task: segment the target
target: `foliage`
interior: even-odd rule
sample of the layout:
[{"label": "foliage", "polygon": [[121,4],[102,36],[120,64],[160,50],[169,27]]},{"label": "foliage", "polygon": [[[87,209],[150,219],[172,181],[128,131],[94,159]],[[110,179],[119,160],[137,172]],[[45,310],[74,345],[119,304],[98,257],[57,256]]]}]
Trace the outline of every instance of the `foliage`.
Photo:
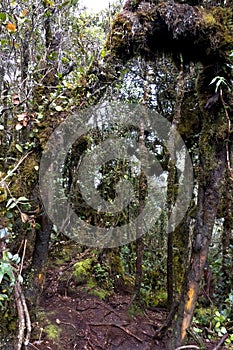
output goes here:
[{"label": "foliage", "polygon": [[211,307],[207,308],[200,308],[202,307],[197,308],[193,322],[193,326],[192,327],[193,331],[206,337],[210,338],[217,337],[221,338],[226,334],[228,334],[228,338],[226,339],[225,344],[233,344],[232,320],[233,300],[233,293],[231,292],[222,304],[219,311],[216,306],[212,305]]},{"label": "foliage", "polygon": [[[22,282],[19,272],[19,263],[22,256],[22,243],[31,240],[33,248],[36,232],[41,228],[39,221],[44,211],[39,197],[38,180],[41,154],[50,135],[58,124],[66,119],[72,111],[78,111],[98,101],[119,101],[131,103],[145,103],[172,122],[178,106],[177,83],[179,74],[183,72],[184,94],[180,103],[181,117],[178,123],[178,129],[184,139],[192,158],[195,172],[195,186],[192,199],[197,203],[197,185],[200,181],[200,153],[205,153],[205,163],[212,164],[212,147],[215,142],[209,142],[209,137],[214,135],[213,115],[217,116],[221,102],[218,95],[214,105],[208,110],[204,107],[213,93],[223,93],[226,110],[229,114],[228,133],[225,128],[226,115],[222,113],[215,139],[216,143],[223,136],[223,142],[231,146],[232,133],[231,129],[232,75],[232,10],[227,1],[208,0],[168,1],[128,1],[124,10],[113,19],[122,2],[118,2],[110,9],[97,14],[91,14],[80,6],[79,1],[14,1],[2,0],[0,7],[0,45],[1,49],[0,66],[0,160],[0,213],[1,217],[0,240],[2,251],[0,262],[0,303],[4,328],[9,320],[9,328],[14,328],[16,323],[10,323],[9,309],[13,299],[13,291],[16,278]],[[111,292],[125,290],[133,295],[137,255],[135,242],[113,251],[108,251],[101,260],[99,252],[93,251],[91,257],[78,261],[73,267],[73,278],[78,285],[86,284],[87,291],[105,299]],[[224,224],[222,224],[210,250],[209,263],[215,285],[211,309],[198,309],[194,321],[194,331],[206,336],[204,327],[220,337],[228,331],[231,342],[232,306],[232,293],[228,293],[232,283],[227,277],[224,269],[231,269],[232,253],[232,232],[227,249],[223,249]],[[167,209],[166,205],[156,225],[143,240],[143,253],[141,291],[141,299],[148,306],[166,306],[167,292]],[[117,183],[122,179],[128,180],[137,194],[139,187],[139,175],[137,171],[133,173],[127,164],[120,160],[112,160],[99,170],[97,190],[109,203],[115,199]],[[183,238],[184,230],[175,237],[173,248],[174,286],[178,295],[185,266],[181,260],[189,261],[195,214],[187,214],[188,237]],[[64,185],[72,200],[72,194],[68,188],[78,163],[104,138],[100,131],[86,136],[69,153],[63,176]],[[145,141],[151,155],[159,159],[167,186],[169,156],[154,135],[146,135]],[[70,251],[65,249],[63,236],[54,228],[50,246],[53,251],[56,258],[54,265],[61,265],[68,261]],[[231,213],[232,198],[226,200],[223,193],[223,209],[216,220],[227,221],[227,213]],[[90,214],[80,201],[78,190],[74,187],[75,209],[82,209],[84,218],[89,218]],[[45,329],[51,339],[59,337],[59,327],[50,325]],[[205,80],[201,80],[202,64],[212,68],[216,59],[217,64]],[[27,269],[33,258],[33,249],[26,248],[27,257],[20,267]],[[110,212],[105,218],[109,226],[114,222],[114,215]],[[170,29],[164,33],[159,32],[161,22]],[[183,4],[202,5],[198,8],[182,7]],[[108,132],[120,133],[118,125]],[[179,39],[185,31],[186,38],[180,44]],[[125,214],[117,221],[126,222]],[[200,146],[205,140],[207,145],[204,150]],[[140,135],[134,130],[134,141]],[[167,39],[168,45],[160,51]],[[211,183],[207,175],[205,184]],[[119,136],[129,136],[126,131]],[[132,213],[138,212],[136,204]],[[158,42],[158,50],[153,46]],[[82,247],[77,247],[77,251],[82,251]],[[196,46],[191,47],[194,39]],[[185,13],[185,20],[180,20]],[[107,35],[111,25],[111,32]],[[119,57],[124,59],[118,62]]]}]

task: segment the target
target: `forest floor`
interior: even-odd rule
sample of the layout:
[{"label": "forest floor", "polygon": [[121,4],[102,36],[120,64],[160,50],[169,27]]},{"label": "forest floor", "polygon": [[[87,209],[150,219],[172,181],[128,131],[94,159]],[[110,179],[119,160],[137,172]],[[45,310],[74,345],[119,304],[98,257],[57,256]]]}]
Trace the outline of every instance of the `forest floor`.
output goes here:
[{"label": "forest floor", "polygon": [[[129,307],[131,299],[131,295],[125,291],[118,293],[114,292],[104,300],[97,296],[93,295],[91,288],[87,289],[85,285],[76,285],[72,279],[66,276],[66,280],[61,278],[62,272],[67,269],[65,265],[54,268],[54,265],[48,268],[46,283],[40,302],[33,325],[32,338],[27,350],[137,350],[166,350],[167,346],[168,338],[157,341],[154,336],[157,330],[164,324],[167,314],[167,310],[162,308],[147,309],[135,314],[129,313]],[[222,349],[228,349],[223,346],[218,346],[221,339],[214,341],[206,340],[202,340],[204,347],[202,348],[194,339],[190,338],[189,345],[193,344],[196,347],[187,347],[183,350],[203,349],[207,350]]]}]

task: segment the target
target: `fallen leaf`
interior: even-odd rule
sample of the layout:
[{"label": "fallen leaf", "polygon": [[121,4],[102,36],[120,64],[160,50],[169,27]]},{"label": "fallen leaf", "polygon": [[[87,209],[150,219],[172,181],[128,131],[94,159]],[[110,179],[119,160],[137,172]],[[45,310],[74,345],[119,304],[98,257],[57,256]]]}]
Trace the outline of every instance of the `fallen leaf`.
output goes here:
[{"label": "fallen leaf", "polygon": [[8,31],[13,33],[16,32],[17,28],[16,30],[16,24],[10,22],[6,24],[6,28]]},{"label": "fallen leaf", "polygon": [[22,129],[23,127],[23,125],[19,123],[16,125],[16,130],[18,131]]},{"label": "fallen leaf", "polygon": [[24,213],[21,213],[21,219],[23,223],[26,223],[29,219],[28,215]]},{"label": "fallen leaf", "polygon": [[17,115],[18,121],[22,121],[26,118],[24,117],[27,117],[27,113],[23,112],[25,113],[19,114]]},{"label": "fallen leaf", "polygon": [[27,15],[28,11],[27,9],[24,9],[22,12],[21,16],[24,17]]}]

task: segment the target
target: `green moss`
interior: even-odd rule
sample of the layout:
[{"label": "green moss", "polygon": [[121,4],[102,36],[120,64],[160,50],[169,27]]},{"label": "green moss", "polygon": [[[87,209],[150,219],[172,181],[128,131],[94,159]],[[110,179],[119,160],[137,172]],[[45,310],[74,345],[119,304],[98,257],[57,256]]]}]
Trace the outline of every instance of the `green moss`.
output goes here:
[{"label": "green moss", "polygon": [[94,260],[93,258],[89,258],[82,261],[78,262],[74,265],[74,268],[73,275],[77,283],[81,283],[80,284],[88,282],[88,279],[89,281],[91,277],[91,273],[92,265]]},{"label": "green moss", "polygon": [[61,332],[61,331],[60,327],[56,325],[50,324],[51,325],[47,325],[44,330],[46,333],[49,339],[53,340],[57,340],[56,341],[59,339]]},{"label": "green moss", "polygon": [[96,296],[101,299],[104,300],[108,297],[110,296],[110,292],[103,289],[94,289],[90,291],[89,290],[89,294],[94,295],[92,296]]},{"label": "green moss", "polygon": [[142,296],[143,300],[147,307],[166,307],[167,305],[167,292],[163,291],[164,290],[154,292],[151,290],[142,290]]},{"label": "green moss", "polygon": [[120,250],[117,248],[113,249],[111,249],[108,254],[108,257],[110,268],[112,275],[117,276],[123,277],[124,275],[124,269],[121,256],[120,254]]},{"label": "green moss", "polygon": [[203,12],[203,21],[206,27],[208,27],[212,26],[216,24],[216,20],[214,16],[210,13]]},{"label": "green moss", "polygon": [[94,279],[90,278],[87,283],[85,289],[84,287],[85,292],[89,294],[90,295],[96,296],[101,299],[104,300],[108,297],[110,296],[111,292],[108,290],[101,288],[100,289]]}]

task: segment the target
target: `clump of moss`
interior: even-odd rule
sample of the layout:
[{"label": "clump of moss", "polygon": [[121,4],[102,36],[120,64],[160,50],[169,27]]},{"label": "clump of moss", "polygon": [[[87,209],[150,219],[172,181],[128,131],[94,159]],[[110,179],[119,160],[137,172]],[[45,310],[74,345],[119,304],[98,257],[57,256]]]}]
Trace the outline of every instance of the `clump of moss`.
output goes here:
[{"label": "clump of moss", "polygon": [[87,258],[87,259],[77,262],[74,266],[73,276],[74,276],[75,281],[79,284],[83,284],[89,282],[87,281],[92,279],[92,275],[91,272],[94,260],[93,258]]},{"label": "clump of moss", "polygon": [[57,340],[56,341],[60,338],[61,330],[59,326],[52,324],[50,324],[46,326],[44,330],[46,333],[49,339],[53,340]]},{"label": "clump of moss", "polygon": [[102,288],[99,288],[94,280],[91,280],[87,283],[86,292],[91,295],[96,296],[101,299],[104,300],[110,295],[110,291]]}]

